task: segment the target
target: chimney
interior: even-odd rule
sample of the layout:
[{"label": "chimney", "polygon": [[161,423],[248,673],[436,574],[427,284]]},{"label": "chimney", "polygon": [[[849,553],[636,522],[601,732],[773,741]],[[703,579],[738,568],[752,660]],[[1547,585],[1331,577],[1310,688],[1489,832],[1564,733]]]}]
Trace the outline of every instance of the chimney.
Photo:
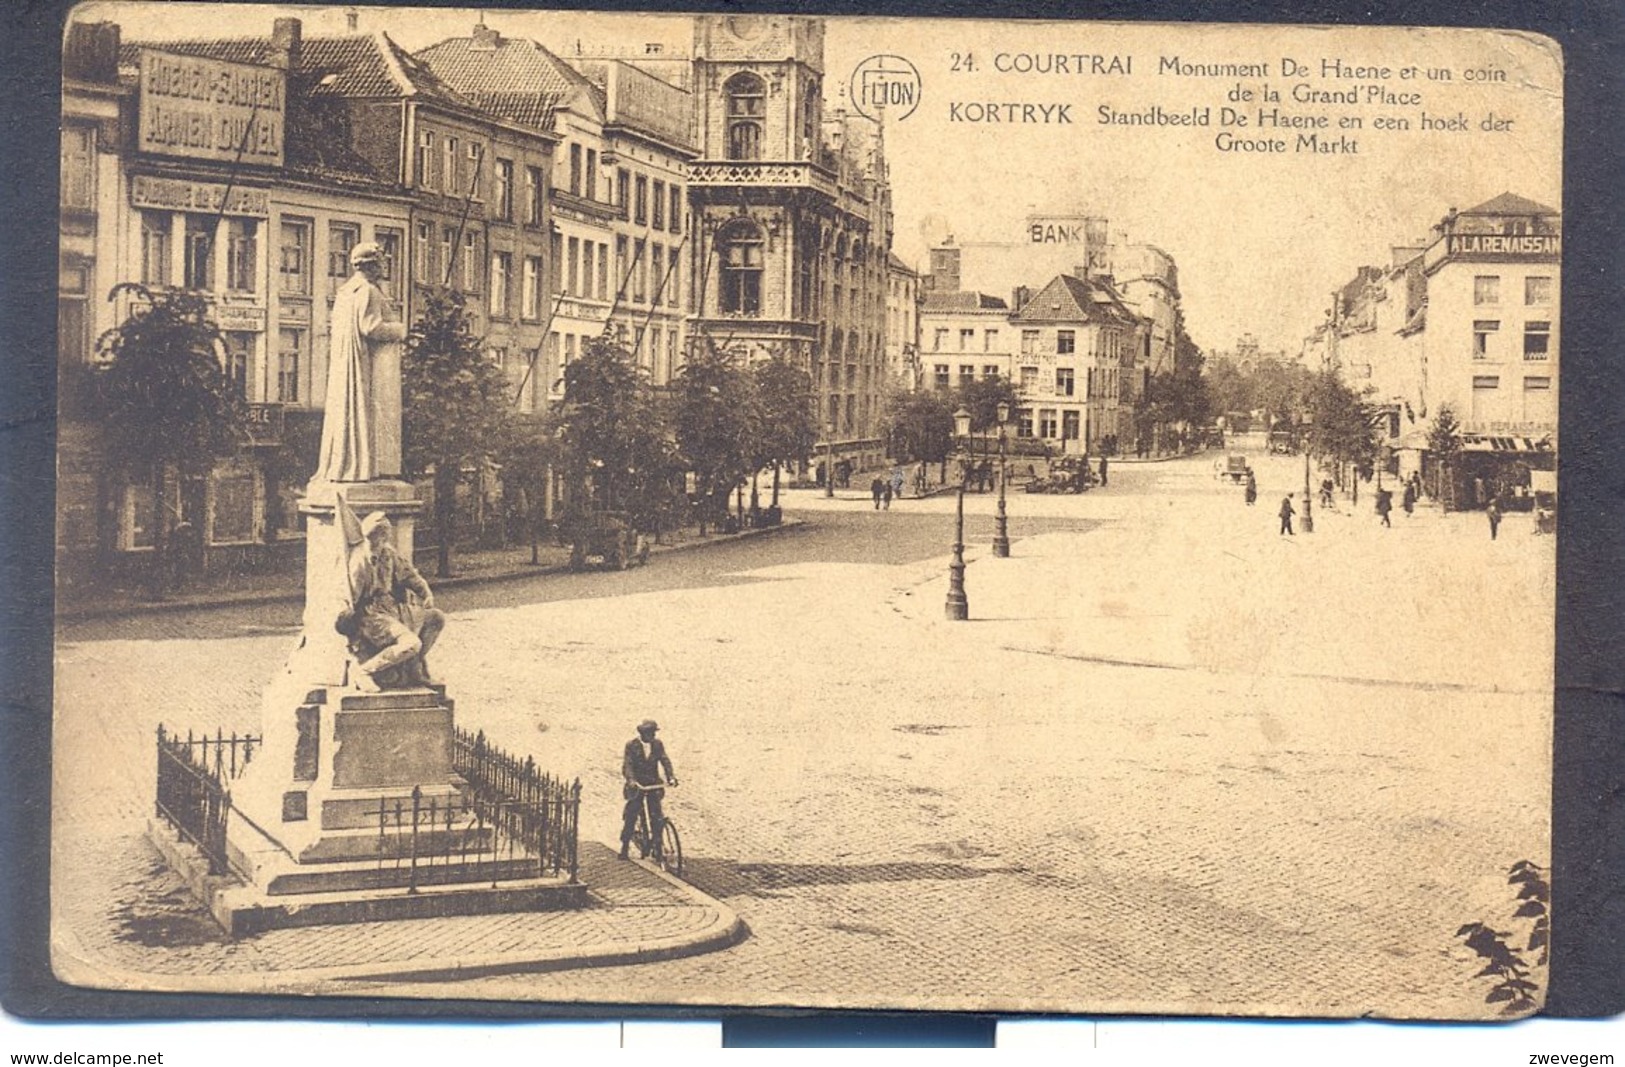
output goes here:
[{"label": "chimney", "polygon": [[473,27],[473,35],[471,50],[478,51],[495,51],[501,45],[502,39],[500,33],[481,22]]},{"label": "chimney", "polygon": [[63,76],[75,80],[105,84],[117,84],[118,55],[120,46],[120,26],[112,22],[74,23],[69,26],[63,54]]},{"label": "chimney", "polygon": [[299,68],[302,36],[302,22],[296,18],[278,18],[274,20],[272,39],[272,65],[284,70],[295,70]]},{"label": "chimney", "polygon": [[357,33],[359,28],[359,11],[355,8],[351,7],[346,10],[346,28],[349,33]]}]

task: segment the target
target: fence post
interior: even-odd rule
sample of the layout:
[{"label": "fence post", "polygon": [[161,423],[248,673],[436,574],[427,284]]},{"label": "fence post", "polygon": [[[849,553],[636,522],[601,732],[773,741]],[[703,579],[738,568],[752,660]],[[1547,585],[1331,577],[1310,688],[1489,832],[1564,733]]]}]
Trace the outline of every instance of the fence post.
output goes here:
[{"label": "fence post", "polygon": [[417,880],[418,833],[418,823],[421,810],[422,788],[415,785],[411,794],[412,804],[412,819],[410,843],[410,860],[408,894],[418,893]]}]

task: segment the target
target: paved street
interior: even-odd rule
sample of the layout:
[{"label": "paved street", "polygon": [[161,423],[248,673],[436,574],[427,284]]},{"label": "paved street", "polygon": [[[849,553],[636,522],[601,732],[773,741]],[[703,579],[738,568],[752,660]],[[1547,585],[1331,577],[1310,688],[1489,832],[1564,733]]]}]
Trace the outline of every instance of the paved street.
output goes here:
[{"label": "paved street", "polygon": [[[1214,478],[1208,457],[1112,468],[1110,487],[1077,497],[1011,496],[1013,558],[990,558],[992,497],[967,499],[969,624],[942,619],[954,498],[904,501],[879,514],[867,502],[791,493],[786,510],[807,525],[772,536],[676,554],[629,573],[556,576],[456,592],[434,667],[450,683],[461,723],[584,783],[583,836],[612,842],[619,827],[619,750],[640,718],[657,717],[683,783],[667,803],[682,830],[693,882],[740,913],[752,936],[726,952],[664,962],[394,990],[427,995],[710,1003],[1464,1017],[1486,1014],[1476,961],[1452,936],[1468,920],[1507,921],[1515,905],[1504,872],[1520,858],[1547,863],[1554,544],[1513,514],[1492,543],[1482,515],[1422,511],[1383,530],[1368,504],[1315,515],[1314,535],[1277,537],[1280,495],[1303,484],[1301,461],[1259,457],[1259,505]],[[95,867],[145,893],[137,835],[148,806],[153,727],[257,729],[259,691],[289,648],[297,609],[275,607],[187,612],[65,626],[59,651],[55,818],[61,847],[107,857]],[[76,888],[57,881],[58,908],[81,907]],[[186,949],[206,969],[210,942]]]}]

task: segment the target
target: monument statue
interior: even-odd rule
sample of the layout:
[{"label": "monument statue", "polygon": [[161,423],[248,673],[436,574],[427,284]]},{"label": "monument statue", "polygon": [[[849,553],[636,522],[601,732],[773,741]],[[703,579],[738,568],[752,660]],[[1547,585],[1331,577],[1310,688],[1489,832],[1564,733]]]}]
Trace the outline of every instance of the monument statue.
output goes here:
[{"label": "monument statue", "polygon": [[429,684],[430,680],[426,659],[445,623],[445,615],[434,607],[434,594],[415,566],[391,545],[392,526],[384,512],[373,512],[360,522],[361,543],[349,549],[349,602],[336,618],[335,629],[349,640],[351,653],[360,664],[352,684],[367,691]]},{"label": "monument statue", "polygon": [[407,336],[405,324],[391,320],[389,301],[379,286],[383,268],[382,248],[374,242],[363,242],[351,250],[350,261],[354,273],[336,293],[331,318],[328,377],[320,452],[314,482],[351,483],[401,475],[401,391],[399,343]]}]

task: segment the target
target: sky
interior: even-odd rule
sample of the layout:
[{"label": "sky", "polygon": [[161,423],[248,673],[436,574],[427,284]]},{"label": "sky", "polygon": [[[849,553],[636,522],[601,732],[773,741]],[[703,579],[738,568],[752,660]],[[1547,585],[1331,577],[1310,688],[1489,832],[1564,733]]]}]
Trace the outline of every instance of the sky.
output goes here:
[{"label": "sky", "polygon": [[[1255,335],[1265,349],[1296,352],[1339,288],[1363,265],[1387,265],[1391,246],[1415,243],[1452,207],[1465,209],[1509,190],[1554,208],[1561,205],[1562,65],[1556,44],[1533,35],[1501,31],[1348,27],[1279,27],[832,18],[826,23],[825,110],[853,104],[843,98],[853,70],[874,54],[901,56],[919,71],[918,106],[907,118],[885,120],[896,228],[894,251],[923,269],[929,246],[951,232],[959,244],[1022,243],[1029,214],[1105,216],[1113,233],[1157,246],[1176,259],[1188,331],[1203,349],[1228,349],[1243,332]],[[126,39],[265,34],[277,15],[298,15],[308,36],[345,31],[345,7],[190,5],[96,2],[76,10],[77,19],[119,21]],[[529,37],[560,50],[658,42],[681,53],[692,41],[687,17],[486,11],[485,22],[509,36]],[[385,31],[410,51],[469,32],[480,10],[359,7],[360,29]],[[982,288],[1004,297],[1018,284],[1041,284],[1053,271],[1054,256],[1033,258],[1033,276],[987,278]],[[988,123],[988,112],[1052,121]],[[1207,125],[1168,125],[1167,117],[1201,119]],[[1271,112],[1276,125],[1260,129],[1261,111]],[[1103,108],[1121,121],[1101,123]]]}]

